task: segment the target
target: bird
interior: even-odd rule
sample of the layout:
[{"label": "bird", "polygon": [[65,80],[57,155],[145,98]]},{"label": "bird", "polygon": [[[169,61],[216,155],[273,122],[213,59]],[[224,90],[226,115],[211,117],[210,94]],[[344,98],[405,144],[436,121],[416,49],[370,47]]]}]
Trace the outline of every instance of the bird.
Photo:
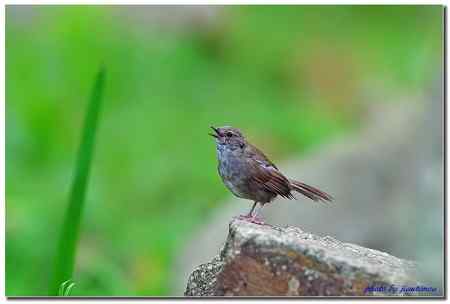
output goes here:
[{"label": "bird", "polygon": [[[218,172],[225,186],[237,197],[253,201],[254,202],[248,214],[239,216],[256,223],[263,223],[258,217],[258,211],[266,204],[272,202],[275,197],[280,196],[287,199],[296,199],[292,192],[298,192],[313,201],[318,202],[329,202],[333,201],[333,197],[325,192],[299,181],[286,177],[279,169],[263,152],[253,145],[247,140],[239,129],[229,126],[218,127],[210,126],[214,132],[208,134],[215,138],[218,163]],[[258,204],[261,206],[255,210]]]}]

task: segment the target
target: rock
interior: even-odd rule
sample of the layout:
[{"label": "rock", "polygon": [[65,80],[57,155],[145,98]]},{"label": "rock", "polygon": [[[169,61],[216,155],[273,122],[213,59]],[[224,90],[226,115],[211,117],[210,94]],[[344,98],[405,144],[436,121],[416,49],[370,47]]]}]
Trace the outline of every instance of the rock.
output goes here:
[{"label": "rock", "polygon": [[[298,228],[292,227],[282,228],[265,224],[259,225],[243,220],[235,219],[229,225],[229,233],[223,249],[211,262],[198,266],[189,277],[185,294],[187,296],[354,296],[377,295],[406,295],[399,290],[402,286],[415,287],[419,285],[416,279],[416,263],[400,259],[383,252],[339,241],[329,236],[321,237],[305,232]],[[393,287],[398,288],[397,292],[392,292]]]},{"label": "rock", "polygon": [[216,287],[217,278],[217,274],[222,270],[223,262],[219,256],[215,256],[211,262],[198,266],[191,274],[188,282],[186,291],[187,295],[194,296],[206,296],[213,295],[214,291]]}]

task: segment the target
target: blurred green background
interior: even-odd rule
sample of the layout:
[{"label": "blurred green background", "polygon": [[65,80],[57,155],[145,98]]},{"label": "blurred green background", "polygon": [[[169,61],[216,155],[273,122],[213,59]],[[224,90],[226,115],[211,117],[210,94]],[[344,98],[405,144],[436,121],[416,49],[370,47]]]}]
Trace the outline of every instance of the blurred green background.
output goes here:
[{"label": "blurred green background", "polygon": [[420,94],[427,88],[442,58],[442,6],[263,6],[193,7],[7,6],[6,16],[6,292],[8,296],[46,295],[65,209],[87,103],[96,72],[103,63],[106,69],[105,93],[77,255],[73,295],[171,295],[170,272],[174,257],[189,234],[229,194],[217,176],[214,142],[207,135],[210,125],[232,125],[240,128],[275,161],[306,153],[312,147],[356,129],[364,119],[364,93],[379,90]]}]

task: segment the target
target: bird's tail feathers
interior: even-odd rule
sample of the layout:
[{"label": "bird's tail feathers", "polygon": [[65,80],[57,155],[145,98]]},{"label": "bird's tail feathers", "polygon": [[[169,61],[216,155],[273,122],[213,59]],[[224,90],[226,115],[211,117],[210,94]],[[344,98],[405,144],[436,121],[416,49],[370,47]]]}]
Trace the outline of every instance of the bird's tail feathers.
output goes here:
[{"label": "bird's tail feathers", "polygon": [[290,180],[290,184],[292,188],[292,190],[296,191],[316,202],[326,202],[324,203],[330,202],[334,199],[333,198],[332,196],[316,188],[301,182],[293,180]]}]

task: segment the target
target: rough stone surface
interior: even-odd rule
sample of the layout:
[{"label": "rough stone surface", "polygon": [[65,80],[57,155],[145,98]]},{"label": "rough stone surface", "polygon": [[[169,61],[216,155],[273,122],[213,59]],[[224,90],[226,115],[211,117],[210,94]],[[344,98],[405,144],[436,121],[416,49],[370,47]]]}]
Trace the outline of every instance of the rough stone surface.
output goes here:
[{"label": "rough stone surface", "polygon": [[216,277],[218,273],[222,270],[223,262],[219,256],[215,256],[211,262],[198,266],[191,274],[188,282],[186,291],[186,295],[193,296],[206,296],[213,295],[214,291],[216,288],[217,279]]},{"label": "rough stone surface", "polygon": [[[321,237],[305,232],[298,228],[292,227],[281,228],[265,224],[260,225],[236,219],[230,223],[228,237],[222,250],[211,262],[198,266],[189,277],[185,294],[187,296],[347,296],[392,295],[388,290],[388,286],[417,286],[415,263],[397,258],[386,253],[339,241],[329,236]],[[367,292],[366,288],[372,286],[386,286],[386,291]],[[397,292],[396,295],[406,294]]]}]

